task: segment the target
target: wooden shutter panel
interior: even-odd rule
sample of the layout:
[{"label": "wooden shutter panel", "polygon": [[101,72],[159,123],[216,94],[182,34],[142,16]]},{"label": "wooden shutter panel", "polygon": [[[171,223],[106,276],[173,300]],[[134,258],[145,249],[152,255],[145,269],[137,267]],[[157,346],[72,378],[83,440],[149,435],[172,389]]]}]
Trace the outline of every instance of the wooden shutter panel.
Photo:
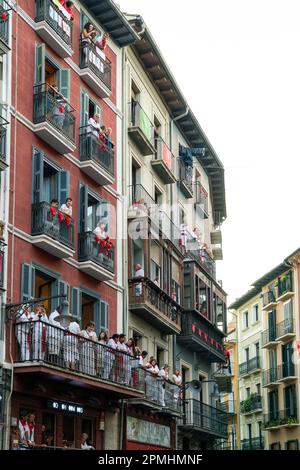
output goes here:
[{"label": "wooden shutter panel", "polygon": [[29,301],[33,299],[35,294],[34,290],[35,284],[35,269],[31,264],[23,263],[21,269],[21,301]]},{"label": "wooden shutter panel", "polygon": [[33,161],[32,165],[33,171],[33,180],[32,184],[33,192],[32,199],[33,203],[38,203],[43,201],[43,186],[44,164],[44,160],[43,155],[40,151],[35,149],[33,155]]},{"label": "wooden shutter panel", "polygon": [[108,307],[109,307],[107,302],[101,300],[100,307],[100,328],[99,332],[102,330],[108,330]]},{"label": "wooden shutter panel", "polygon": [[98,300],[94,302],[94,315],[95,331],[97,335],[98,336],[100,332],[101,328],[100,308],[100,300]]},{"label": "wooden shutter panel", "polygon": [[81,98],[80,117],[80,126],[82,127],[87,126],[89,117],[89,97],[82,89],[81,92]]},{"label": "wooden shutter panel", "polygon": [[80,185],[80,213],[80,223],[79,225],[80,229],[80,233],[84,233],[86,230],[87,211],[88,203],[87,199],[88,199],[87,187],[84,185]]},{"label": "wooden shutter panel", "polygon": [[69,101],[70,99],[70,69],[60,69],[59,72],[59,90],[62,95]]},{"label": "wooden shutter panel", "polygon": [[75,317],[79,324],[81,324],[82,313],[81,298],[81,290],[78,288],[72,288],[72,293],[71,312],[74,317]]},{"label": "wooden shutter panel", "polygon": [[45,83],[45,44],[43,43],[41,44],[36,44],[35,53],[35,85],[39,85]]},{"label": "wooden shutter panel", "polygon": [[64,170],[60,170],[58,174],[58,197],[60,204],[60,205],[65,203],[67,197],[69,197],[70,185],[70,173]]}]

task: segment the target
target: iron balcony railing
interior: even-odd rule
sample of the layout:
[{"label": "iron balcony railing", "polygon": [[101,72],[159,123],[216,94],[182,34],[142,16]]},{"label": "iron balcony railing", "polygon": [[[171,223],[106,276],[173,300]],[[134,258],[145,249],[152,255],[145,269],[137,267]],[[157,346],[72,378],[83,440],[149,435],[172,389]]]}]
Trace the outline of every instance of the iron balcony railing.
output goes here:
[{"label": "iron balcony railing", "polygon": [[91,231],[87,231],[87,232],[79,234],[78,241],[78,262],[92,261],[94,262],[103,268],[113,273],[114,271],[114,249],[112,245],[108,251],[107,246],[102,247],[102,244],[97,241],[95,234]]},{"label": "iron balcony railing", "polygon": [[215,279],[216,277],[216,263],[206,250],[201,248],[196,248],[196,244],[194,240],[194,239],[188,237],[186,256],[186,259],[190,259],[194,260],[198,263]]},{"label": "iron balcony railing", "polygon": [[237,413],[237,403],[235,400],[229,399],[219,404],[219,409],[225,412],[229,415],[233,415],[233,414]]},{"label": "iron balcony railing", "polygon": [[3,288],[4,286],[4,262],[5,252],[4,250],[5,244],[4,242],[0,240],[0,288]]},{"label": "iron balcony railing", "polygon": [[281,426],[286,426],[295,425],[299,423],[296,406],[295,405],[280,411],[277,409],[270,410],[268,414],[264,415],[264,428],[267,429],[273,428]]},{"label": "iron balcony railing", "polygon": [[181,407],[181,387],[168,380],[164,380],[156,374],[151,373],[140,367],[139,358],[118,350],[88,339],[81,334],[73,334],[66,328],[48,324],[48,319],[38,319],[33,320],[16,321],[15,332],[17,343],[15,362],[29,363],[36,362],[47,364],[66,371],[71,374],[81,374],[97,381],[106,381],[128,387],[143,392],[142,398],[168,409],[179,411]]},{"label": "iron balcony railing", "polygon": [[161,137],[157,137],[159,138],[155,138],[155,149],[154,160],[163,162],[174,175],[175,173],[175,158],[169,147]]},{"label": "iron balcony railing", "polygon": [[144,136],[154,146],[154,127],[150,119],[146,113],[141,106],[139,102],[133,100],[128,104],[130,112],[129,113],[130,117],[129,124],[129,128],[139,128],[142,132]]},{"label": "iron balcony railing", "polygon": [[44,21],[50,26],[53,30],[67,46],[72,47],[73,38],[73,23],[70,17],[70,15],[63,6],[59,6],[51,0],[36,0],[36,11],[35,22],[38,23]]},{"label": "iron balcony railing", "polygon": [[278,285],[278,297],[282,296],[283,295],[288,292],[292,292],[293,291],[292,274],[290,271],[288,274],[280,279],[279,278]]},{"label": "iron balcony railing", "polygon": [[278,339],[279,338],[285,335],[290,334],[294,334],[295,332],[295,328],[293,318],[286,318],[285,320],[277,324],[277,329],[276,334]]},{"label": "iron balcony railing", "polygon": [[114,146],[111,141],[105,138],[103,141],[99,139],[99,134],[88,126],[84,126],[79,129],[80,153],[80,160],[85,161],[92,160],[98,165],[113,176],[114,176]]},{"label": "iron balcony railing", "polygon": [[33,120],[34,124],[39,124],[43,122],[49,122],[57,131],[63,135],[73,143],[75,143],[75,129],[76,119],[74,115],[74,110],[64,97],[54,88],[46,83],[34,86],[33,90]]},{"label": "iron balcony railing", "polygon": [[208,433],[213,434],[224,437],[227,437],[228,416],[225,412],[195,399],[185,399],[183,405],[183,410],[184,416],[181,422],[183,426],[193,427],[194,429],[198,429]]},{"label": "iron balcony railing", "polygon": [[70,217],[65,215],[59,211],[51,209],[50,204],[44,201],[42,202],[32,204],[32,225],[31,234],[32,236],[41,235],[46,235],[52,239],[56,240],[74,250],[74,220]]},{"label": "iron balcony railing", "polygon": [[205,217],[208,217],[208,193],[202,185],[201,183],[197,182],[195,183],[196,197],[196,205],[201,208],[203,212]]},{"label": "iron balcony railing", "polygon": [[267,370],[263,370],[262,382],[263,386],[266,386],[270,384],[276,383],[278,380],[278,367],[273,367]]},{"label": "iron balcony railing", "polygon": [[111,91],[111,63],[107,57],[105,58],[103,57],[100,49],[94,44],[87,42],[80,42],[80,69],[87,69],[91,70],[96,77]]},{"label": "iron balcony railing", "polygon": [[193,189],[193,167],[185,164],[181,159],[178,160],[179,164],[179,182],[181,185],[185,185],[190,193],[193,194],[194,190]]},{"label": "iron balcony railing", "polygon": [[243,414],[251,413],[251,412],[262,409],[262,396],[258,394],[252,394],[246,399],[240,402],[240,412]]},{"label": "iron balcony railing", "polygon": [[268,292],[263,293],[262,297],[263,299],[263,307],[264,307],[272,303],[276,303],[276,292],[275,288],[271,290],[268,290]]},{"label": "iron balcony railing", "polygon": [[290,361],[282,364],[278,366],[278,380],[281,380],[286,378],[293,377],[296,375],[295,369],[295,365],[294,363]]},{"label": "iron balcony railing", "polygon": [[170,296],[151,280],[146,278],[131,278],[129,281],[129,302],[131,305],[148,304],[155,308],[162,316],[162,317],[172,321],[179,327],[181,326],[181,306],[174,300]]},{"label": "iron balcony railing", "polygon": [[260,359],[259,357],[255,357],[245,362],[241,364],[240,363],[239,369],[240,375],[248,374],[249,373],[253,371],[253,370],[260,369]]},{"label": "iron balcony railing", "polygon": [[3,118],[0,115],[0,159],[5,165],[6,163],[6,154],[7,136],[7,129],[8,121]]},{"label": "iron balcony railing", "polygon": [[277,331],[277,325],[273,325],[275,326],[271,328],[263,331],[262,334],[262,347],[271,342],[274,342],[278,336]]},{"label": "iron balcony railing", "polygon": [[241,450],[263,450],[264,448],[264,439],[261,437],[255,437],[257,438],[253,438],[245,439],[241,440]]},{"label": "iron balcony railing", "polygon": [[163,238],[168,240],[172,242],[175,247],[176,247],[180,252],[184,243],[184,242],[181,231],[167,215],[164,211],[160,211],[159,224],[160,230],[161,228]]},{"label": "iron balcony railing", "polygon": [[159,221],[161,217],[161,211],[159,210],[159,206],[152,197],[147,191],[141,184],[137,184],[128,187],[129,206],[128,211],[128,217],[149,217],[159,228]]},{"label": "iron balcony railing", "polygon": [[0,6],[0,40],[7,46],[9,46],[9,12],[11,11],[11,7],[10,6],[6,0],[2,0]]}]

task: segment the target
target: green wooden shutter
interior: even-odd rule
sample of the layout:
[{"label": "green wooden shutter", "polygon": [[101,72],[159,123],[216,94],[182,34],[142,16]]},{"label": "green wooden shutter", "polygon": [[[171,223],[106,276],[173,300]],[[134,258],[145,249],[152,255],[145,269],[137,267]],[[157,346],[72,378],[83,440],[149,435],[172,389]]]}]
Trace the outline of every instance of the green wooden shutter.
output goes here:
[{"label": "green wooden shutter", "polygon": [[89,118],[89,96],[82,90],[81,89],[81,94],[80,113],[80,126],[82,127],[87,126]]},{"label": "green wooden shutter", "polygon": [[35,85],[41,85],[39,84],[45,83],[45,44],[43,43],[41,44],[36,44],[35,51]]},{"label": "green wooden shutter", "polygon": [[79,209],[80,217],[80,223],[79,225],[80,229],[80,233],[84,233],[86,230],[87,217],[88,197],[87,187],[84,185],[80,185],[79,195],[80,201],[79,200],[80,210]]},{"label": "green wooden shutter", "polygon": [[70,99],[70,69],[61,69],[59,70],[58,81],[58,85],[60,93],[69,101]]},{"label": "green wooden shutter", "polygon": [[[58,279],[54,279],[51,285],[51,294],[53,297],[58,295],[59,286],[59,282]],[[59,300],[58,298],[54,298],[52,299],[51,300],[51,312],[55,310],[59,304]]]},{"label": "green wooden shutter", "polygon": [[72,293],[71,312],[74,317],[76,317],[76,319],[81,326],[82,313],[81,296],[81,290],[78,288],[72,288]]},{"label": "green wooden shutter", "polygon": [[32,184],[33,192],[32,199],[33,203],[38,203],[43,201],[43,186],[44,164],[44,160],[42,152],[38,151],[39,150],[34,150],[33,157],[33,162],[32,166],[33,170],[33,180]]},{"label": "green wooden shutter", "polygon": [[109,205],[107,201],[103,200],[102,200],[100,204],[100,220],[97,222],[101,221],[101,223],[105,223],[106,225],[106,230],[108,234],[110,229],[109,224]]},{"label": "green wooden shutter", "polygon": [[102,122],[102,117],[101,110],[100,106],[96,104],[95,107],[95,114],[99,114],[99,119],[100,125],[104,124]]},{"label": "green wooden shutter", "polygon": [[62,170],[58,172],[58,197],[60,204],[64,204],[66,200],[66,199],[70,194],[69,195],[70,188],[69,190],[70,184],[70,173],[64,170]]},{"label": "green wooden shutter", "polygon": [[101,300],[100,305],[100,328],[99,332],[102,330],[108,330],[108,314],[109,306],[107,302]]},{"label": "green wooden shutter", "polygon": [[23,263],[21,269],[21,301],[29,301],[33,299],[35,294],[34,290],[35,284],[35,269],[31,264]]},{"label": "green wooden shutter", "polygon": [[99,335],[101,328],[100,308],[100,300],[98,300],[94,302],[94,313],[95,331],[98,336]]}]

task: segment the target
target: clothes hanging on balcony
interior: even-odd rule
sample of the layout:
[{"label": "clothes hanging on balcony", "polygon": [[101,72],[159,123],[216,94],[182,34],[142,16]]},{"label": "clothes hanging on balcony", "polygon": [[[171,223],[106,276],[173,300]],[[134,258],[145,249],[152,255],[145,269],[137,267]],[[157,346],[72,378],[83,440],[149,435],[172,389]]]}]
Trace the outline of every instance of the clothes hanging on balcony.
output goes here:
[{"label": "clothes hanging on balcony", "polygon": [[179,155],[182,162],[187,166],[193,166],[193,157],[196,156],[204,156],[205,154],[205,147],[194,148],[186,147],[183,146],[179,144]]}]

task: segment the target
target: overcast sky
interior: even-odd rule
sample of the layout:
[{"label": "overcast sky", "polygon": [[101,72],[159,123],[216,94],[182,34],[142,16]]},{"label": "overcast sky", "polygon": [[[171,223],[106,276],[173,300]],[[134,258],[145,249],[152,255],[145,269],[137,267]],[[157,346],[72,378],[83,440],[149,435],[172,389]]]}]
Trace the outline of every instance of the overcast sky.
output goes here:
[{"label": "overcast sky", "polygon": [[223,247],[224,261],[218,263],[218,279],[222,279],[230,302],[247,291],[251,283],[281,262],[286,256],[300,246],[299,188],[300,174],[300,134],[299,129],[300,99],[300,0],[117,0],[123,11],[141,14],[144,18],[193,111],[225,166],[227,206],[228,217],[223,226]]}]

